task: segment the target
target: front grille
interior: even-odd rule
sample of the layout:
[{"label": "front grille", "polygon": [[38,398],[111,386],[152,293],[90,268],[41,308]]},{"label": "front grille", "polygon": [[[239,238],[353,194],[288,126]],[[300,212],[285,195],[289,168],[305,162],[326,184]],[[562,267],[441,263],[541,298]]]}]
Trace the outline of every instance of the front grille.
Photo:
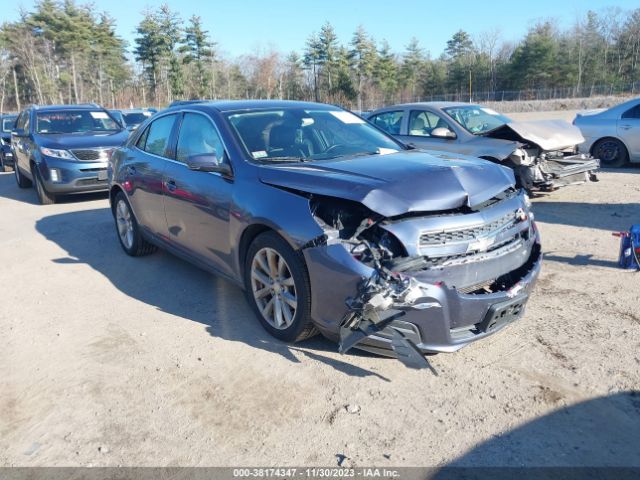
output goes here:
[{"label": "front grille", "polygon": [[84,161],[88,161],[107,160],[108,156],[109,149],[101,148],[97,148],[95,149],[77,149],[71,150],[72,154],[79,160]]},{"label": "front grille", "polygon": [[476,227],[453,230],[434,232],[429,232],[423,233],[420,237],[420,247],[440,245],[461,242],[468,242],[493,233],[508,227],[515,223],[515,212],[510,212],[491,222]]},{"label": "front grille", "polygon": [[100,180],[96,178],[92,178],[90,179],[81,179],[76,182],[76,185],[79,186],[102,185],[107,184],[107,180]]}]

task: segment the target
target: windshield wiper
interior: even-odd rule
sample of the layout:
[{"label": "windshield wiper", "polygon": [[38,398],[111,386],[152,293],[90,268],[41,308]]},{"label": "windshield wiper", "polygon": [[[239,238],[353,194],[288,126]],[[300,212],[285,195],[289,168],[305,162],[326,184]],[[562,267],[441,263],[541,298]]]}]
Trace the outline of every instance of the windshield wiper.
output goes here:
[{"label": "windshield wiper", "polygon": [[268,157],[257,159],[258,160],[265,163],[284,162],[305,162],[310,160],[306,158],[299,156],[282,156],[278,157]]},{"label": "windshield wiper", "polygon": [[339,158],[352,158],[365,156],[380,155],[380,151],[374,151],[372,152],[360,152],[347,154],[337,155],[327,157],[319,158],[315,158],[312,160],[320,160],[318,161],[327,160],[331,160]]}]

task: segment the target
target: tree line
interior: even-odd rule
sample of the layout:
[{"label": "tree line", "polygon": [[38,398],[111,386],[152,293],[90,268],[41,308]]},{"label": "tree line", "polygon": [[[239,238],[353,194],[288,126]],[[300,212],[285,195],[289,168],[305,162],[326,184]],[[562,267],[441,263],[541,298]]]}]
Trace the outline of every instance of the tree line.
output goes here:
[{"label": "tree line", "polygon": [[475,92],[492,92],[508,90],[570,88],[580,93],[601,85],[619,87],[640,80],[640,8],[629,11],[613,8],[597,12],[589,11],[577,18],[571,27],[562,29],[553,20],[541,21],[531,26],[522,38],[514,43],[504,40],[497,28],[474,36],[462,30],[453,33],[441,55],[434,57],[420,44],[426,39],[413,38],[401,53],[393,51],[386,40],[379,39],[360,25],[346,42],[340,40],[331,24],[327,22],[309,36],[299,50],[284,53],[266,47],[234,58],[224,55],[199,16],[193,15],[186,19],[166,5],[143,12],[133,44],[129,46],[117,33],[115,20],[106,12],[96,12],[94,6],[79,4],[72,0],[41,0],[29,11],[22,11],[17,21],[0,25],[0,111],[16,110],[29,103],[70,103],[97,102],[108,107],[163,106],[176,99],[217,98],[251,98],[316,100],[362,110],[385,104],[450,94],[473,98]]}]

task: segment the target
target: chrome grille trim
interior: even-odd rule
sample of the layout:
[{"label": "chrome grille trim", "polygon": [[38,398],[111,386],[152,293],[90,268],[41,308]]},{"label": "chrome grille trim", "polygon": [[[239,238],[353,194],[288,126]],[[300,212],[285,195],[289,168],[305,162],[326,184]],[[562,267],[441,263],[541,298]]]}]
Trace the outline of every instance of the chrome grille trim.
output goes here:
[{"label": "chrome grille trim", "polygon": [[474,227],[458,229],[444,230],[428,232],[422,232],[420,236],[419,243],[419,247],[426,247],[457,243],[469,242],[486,236],[490,236],[498,233],[503,230],[507,229],[514,225],[516,221],[515,212],[511,211],[500,217],[488,223]]},{"label": "chrome grille trim", "polygon": [[80,149],[76,149],[70,150],[73,155],[80,161],[105,161],[109,158],[107,155],[108,151],[113,149],[113,147],[98,147],[100,148]]}]

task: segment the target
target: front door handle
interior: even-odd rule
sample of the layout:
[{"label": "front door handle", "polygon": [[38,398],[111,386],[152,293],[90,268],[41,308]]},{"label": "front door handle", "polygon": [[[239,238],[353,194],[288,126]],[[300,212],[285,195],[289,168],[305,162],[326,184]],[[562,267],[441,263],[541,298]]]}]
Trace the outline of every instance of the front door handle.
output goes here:
[{"label": "front door handle", "polygon": [[176,190],[177,186],[176,185],[176,181],[171,179],[166,181],[166,186],[167,190],[172,191],[172,192]]},{"label": "front door handle", "polygon": [[631,125],[621,125],[620,128],[624,130],[628,130],[634,127]]}]

